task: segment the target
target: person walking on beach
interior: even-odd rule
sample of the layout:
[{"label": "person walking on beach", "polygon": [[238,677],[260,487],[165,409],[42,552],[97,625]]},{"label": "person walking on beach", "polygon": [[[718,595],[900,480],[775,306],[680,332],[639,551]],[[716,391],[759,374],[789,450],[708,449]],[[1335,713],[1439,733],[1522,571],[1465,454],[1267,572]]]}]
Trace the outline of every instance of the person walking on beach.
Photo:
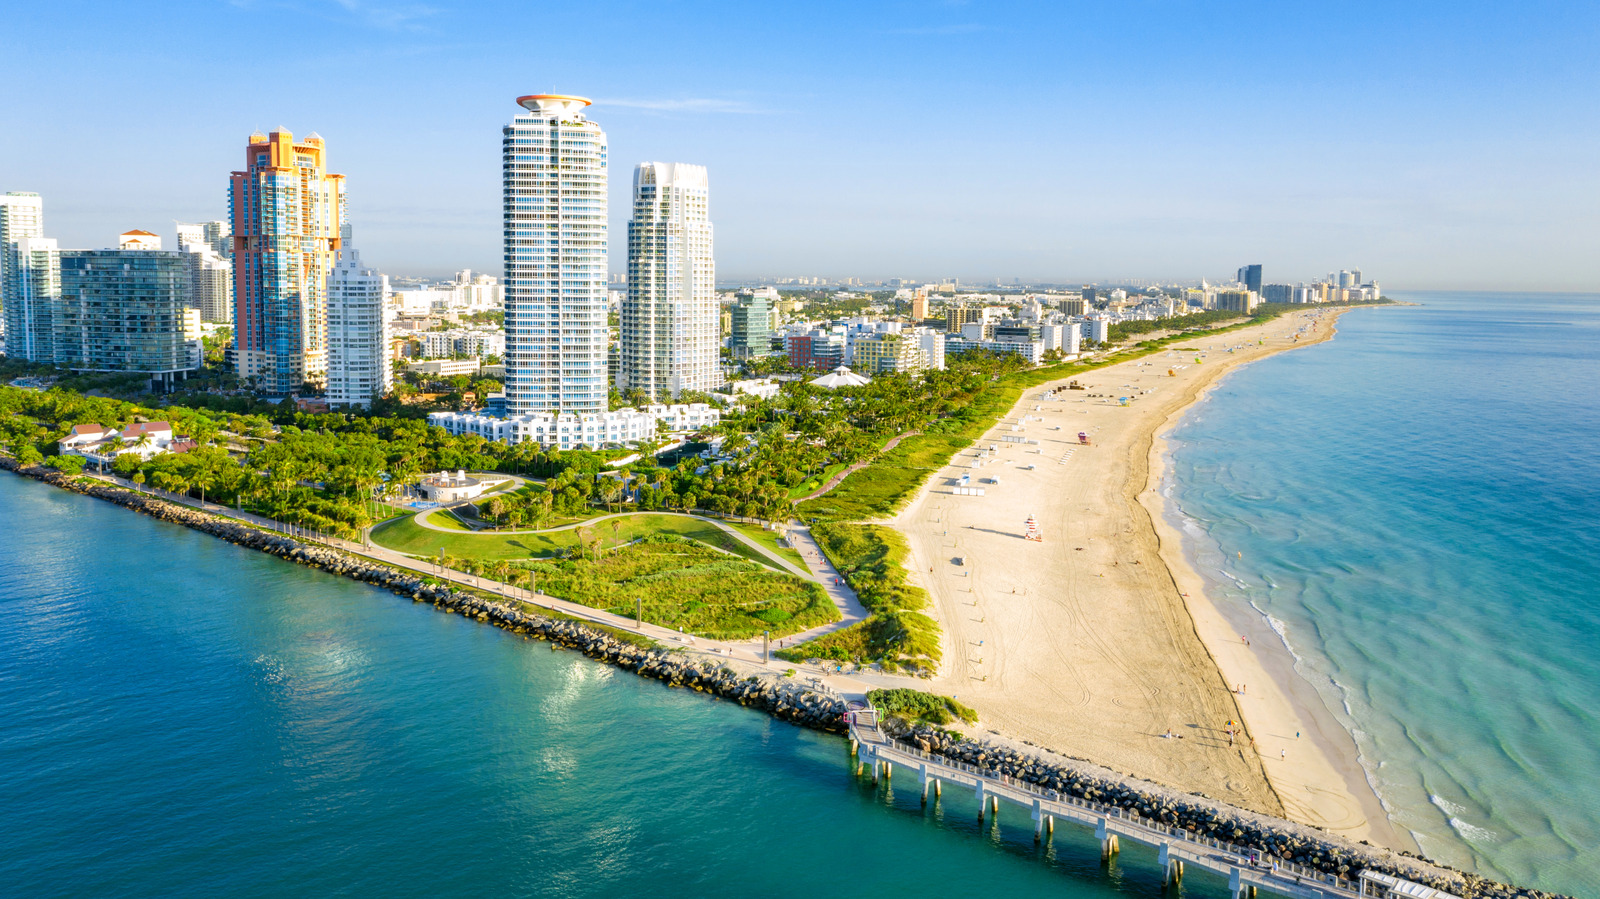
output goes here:
[{"label": "person walking on beach", "polygon": [[1286,760],[1286,750],[1282,749],[1280,751],[1280,760]]}]

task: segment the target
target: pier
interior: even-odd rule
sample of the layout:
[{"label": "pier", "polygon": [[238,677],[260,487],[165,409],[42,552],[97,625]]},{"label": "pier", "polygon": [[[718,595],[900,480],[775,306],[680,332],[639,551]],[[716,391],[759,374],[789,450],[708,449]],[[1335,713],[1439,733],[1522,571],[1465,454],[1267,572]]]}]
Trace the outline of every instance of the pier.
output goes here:
[{"label": "pier", "polygon": [[998,814],[1002,801],[1027,811],[1033,823],[1035,843],[1051,835],[1058,820],[1092,829],[1098,837],[1102,861],[1117,855],[1124,840],[1155,848],[1164,884],[1173,885],[1181,881],[1186,870],[1204,870],[1227,880],[1232,899],[1255,899],[1259,891],[1296,899],[1457,899],[1449,893],[1376,872],[1361,872],[1352,880],[1296,864],[1263,856],[1262,851],[1218,840],[1141,816],[1133,811],[1044,789],[1012,778],[994,775],[971,765],[926,752],[892,739],[879,727],[876,710],[850,712],[849,733],[859,774],[870,768],[873,783],[891,778],[896,765],[919,782],[923,804],[927,804],[930,790],[937,801],[945,784],[970,789],[978,801],[978,820]]}]

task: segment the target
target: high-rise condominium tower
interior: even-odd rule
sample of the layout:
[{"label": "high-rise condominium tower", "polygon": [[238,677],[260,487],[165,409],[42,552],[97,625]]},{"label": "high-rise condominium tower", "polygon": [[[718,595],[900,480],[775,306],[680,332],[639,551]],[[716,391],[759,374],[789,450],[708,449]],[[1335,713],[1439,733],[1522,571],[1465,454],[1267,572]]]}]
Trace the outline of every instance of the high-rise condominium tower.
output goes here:
[{"label": "high-rise condominium tower", "polygon": [[510,414],[545,412],[603,413],[607,411],[607,146],[605,133],[584,115],[588,99],[558,95],[534,95],[517,98],[524,111],[503,129],[503,202],[507,408]]},{"label": "high-rise condominium tower", "polygon": [[343,176],[326,172],[324,141],[315,133],[297,142],[290,132],[279,130],[270,135],[252,134],[246,149],[246,169],[232,173],[229,194],[234,250],[235,335],[240,376],[256,378],[260,390],[281,395],[294,391],[306,382],[321,383],[326,371],[326,280],[335,263],[345,209]]},{"label": "high-rise condominium tower", "polygon": [[632,214],[628,227],[628,291],[620,309],[620,386],[641,391],[654,398],[678,394],[684,390],[709,391],[722,383],[718,362],[720,337],[719,312],[714,286],[712,226],[708,217],[708,181],[705,166],[653,162],[640,164],[634,173]]},{"label": "high-rise condominium tower", "polygon": [[346,243],[340,251],[328,280],[328,344],[327,399],[330,404],[368,407],[374,399],[386,394],[393,384],[389,358],[390,321],[384,302],[383,278],[374,270],[363,267],[357,251]]},{"label": "high-rise condominium tower", "polygon": [[186,251],[202,243],[223,258],[231,260],[233,245],[230,223],[218,220],[200,223],[176,223],[176,230],[178,241],[178,249]]},{"label": "high-rise condominium tower", "polygon": [[1247,290],[1261,293],[1263,277],[1263,266],[1259,264],[1251,264],[1240,268],[1237,274],[1237,280],[1246,286]]},{"label": "high-rise condominium tower", "polygon": [[27,322],[32,310],[20,292],[24,285],[15,271],[17,250],[16,243],[26,238],[38,238],[43,236],[42,213],[42,200],[36,192],[10,192],[0,197],[0,333],[7,334],[12,358],[32,358],[19,352],[18,336],[28,332]]},{"label": "high-rise condominium tower", "polygon": [[215,221],[197,224],[177,223],[178,250],[185,254],[190,275],[191,301],[200,312],[203,321],[224,324],[232,324],[234,311],[233,271],[230,259],[232,239],[226,222]]},{"label": "high-rise condominium tower", "polygon": [[198,313],[191,307],[188,264],[183,253],[139,248],[139,245],[103,250],[64,250],[59,253],[60,296],[56,309],[53,340],[54,365],[78,371],[142,373],[151,376],[153,389],[167,389],[201,364],[202,350]]}]

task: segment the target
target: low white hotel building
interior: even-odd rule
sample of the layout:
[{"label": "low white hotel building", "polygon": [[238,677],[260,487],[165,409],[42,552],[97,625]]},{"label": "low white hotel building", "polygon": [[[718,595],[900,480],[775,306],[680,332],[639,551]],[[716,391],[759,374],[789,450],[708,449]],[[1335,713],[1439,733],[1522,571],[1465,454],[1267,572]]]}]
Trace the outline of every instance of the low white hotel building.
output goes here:
[{"label": "low white hotel building", "polygon": [[564,450],[579,448],[597,449],[627,445],[675,433],[689,433],[711,427],[721,422],[721,409],[707,404],[648,405],[642,410],[629,407],[603,413],[527,413],[503,418],[476,413],[439,412],[428,415],[429,424],[442,427],[452,435],[475,434],[490,440],[512,443],[535,442]]}]

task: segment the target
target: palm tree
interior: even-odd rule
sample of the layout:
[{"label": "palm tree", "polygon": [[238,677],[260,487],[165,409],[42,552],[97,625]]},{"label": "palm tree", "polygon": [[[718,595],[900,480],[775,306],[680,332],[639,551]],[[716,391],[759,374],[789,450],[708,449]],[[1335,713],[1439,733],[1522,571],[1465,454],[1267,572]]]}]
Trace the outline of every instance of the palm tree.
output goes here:
[{"label": "palm tree", "polygon": [[217,468],[213,460],[206,458],[197,459],[197,464],[189,479],[193,485],[200,490],[200,500],[202,508],[206,505],[206,490],[216,482],[218,475]]}]

